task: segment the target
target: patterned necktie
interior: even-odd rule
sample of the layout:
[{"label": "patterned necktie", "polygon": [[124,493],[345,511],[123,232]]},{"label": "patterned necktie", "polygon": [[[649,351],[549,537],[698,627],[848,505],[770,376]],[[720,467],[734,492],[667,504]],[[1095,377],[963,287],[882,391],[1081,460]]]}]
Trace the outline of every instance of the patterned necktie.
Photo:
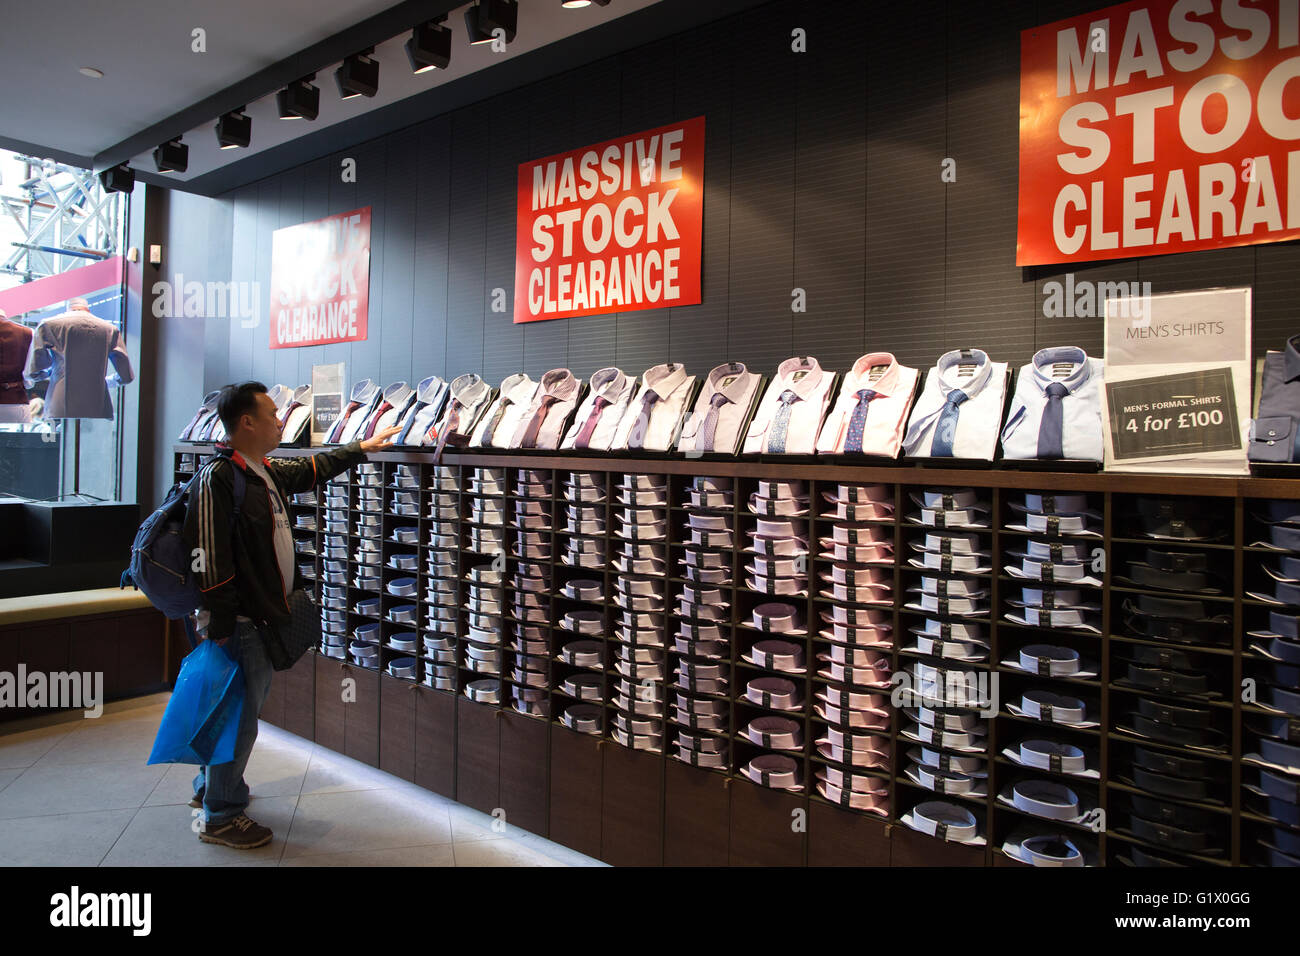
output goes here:
[{"label": "patterned necktie", "polygon": [[864,388],[857,391],[858,403],[854,409],[849,422],[844,448],[846,452],[861,452],[862,448],[864,429],[870,401],[879,394],[870,388]]},{"label": "patterned necktie", "polygon": [[1058,382],[1052,382],[1045,388],[1047,399],[1041,418],[1037,447],[1037,457],[1041,459],[1056,459],[1063,458],[1063,408],[1062,399],[1069,391],[1067,387]]},{"label": "patterned necktie", "polygon": [[389,410],[393,407],[389,402],[385,400],[381,404],[371,419],[364,432],[363,440],[367,440],[373,437],[375,430],[380,418]]},{"label": "patterned necktie", "polygon": [[488,424],[480,439],[479,447],[490,447],[496,431],[501,422],[508,407],[513,404],[511,399],[503,396],[500,400],[498,407],[493,417]]},{"label": "patterned necktie", "polygon": [[326,443],[334,444],[339,442],[348,420],[353,413],[362,406],[360,402],[352,401],[349,404],[344,413],[331,431]]},{"label": "patterned necktie", "polygon": [[206,409],[201,407],[194,417],[181,433],[180,440],[192,440],[194,430],[199,424],[210,412]]},{"label": "patterned necktie", "polygon": [[541,398],[541,403],[537,411],[532,418],[524,434],[520,448],[534,448],[541,427],[551,406],[558,401],[558,397],[551,395],[546,395]]},{"label": "patterned necktie", "polygon": [[422,410],[426,408],[428,403],[418,402],[411,407],[406,418],[404,426],[400,434],[394,440],[394,444],[402,445],[406,444],[408,436]]},{"label": "patterned necktie", "polygon": [[641,409],[628,437],[627,445],[628,449],[642,449],[644,442],[645,436],[648,429],[652,408],[661,398],[653,389],[647,389],[643,396]]},{"label": "patterned necktie", "polygon": [[711,406],[701,425],[695,448],[699,451],[714,451],[715,436],[721,407],[731,401],[723,392],[717,392],[712,397],[710,401]]},{"label": "patterned necktie", "polygon": [[291,401],[286,408],[282,416],[280,416],[279,421],[280,427],[282,431],[287,423],[290,415],[296,408],[301,407],[302,403],[295,401]]},{"label": "patterned necktie", "polygon": [[[451,434],[459,427],[459,414],[463,407],[459,402],[454,400],[448,413],[445,426],[437,436],[437,440],[435,452],[435,461],[440,460],[443,449]],[[436,423],[431,425],[426,437],[432,440],[436,427]]]},{"label": "patterned necktie", "polygon": [[931,446],[931,455],[935,457],[952,457],[956,429],[959,416],[959,406],[970,397],[960,389],[953,389],[949,394],[939,416]]},{"label": "patterned necktie", "polygon": [[768,442],[768,453],[785,454],[787,432],[794,402],[799,398],[794,391],[787,389],[780,395],[781,406],[776,413],[771,424],[771,432]]},{"label": "patterned necktie", "polygon": [[587,449],[598,422],[603,409],[611,403],[609,399],[599,395],[594,399],[593,409],[577,435],[574,444],[575,449]]}]

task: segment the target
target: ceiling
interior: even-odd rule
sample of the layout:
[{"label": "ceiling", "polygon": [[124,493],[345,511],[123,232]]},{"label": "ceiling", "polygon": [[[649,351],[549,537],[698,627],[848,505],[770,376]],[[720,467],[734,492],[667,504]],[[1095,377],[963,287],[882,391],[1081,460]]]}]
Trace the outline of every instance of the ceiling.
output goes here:
[{"label": "ceiling", "polygon": [[[224,0],[219,5],[206,0],[126,0],[89,4],[81,0],[43,0],[16,13],[0,13],[0,59],[10,77],[23,77],[0,98],[0,147],[99,169],[127,160],[140,180],[212,195],[295,163],[535,79],[758,4],[759,0],[619,0],[575,10],[561,8],[560,0],[520,0],[517,38],[501,53],[468,44],[461,0]],[[445,12],[454,37],[450,69],[413,75],[402,49],[412,25]],[[344,56],[373,45],[381,66],[378,96],[341,100],[332,73]],[[319,118],[313,122],[279,120],[273,92],[294,78],[313,72],[321,92]],[[243,104],[254,121],[250,148],[219,151],[212,128],[217,116]],[[189,150],[189,168],[185,174],[155,172],[152,149],[182,133]],[[193,52],[192,30],[206,30],[206,52]],[[101,80],[80,75],[81,66],[104,71]],[[94,39],[69,42],[68,36]]]}]

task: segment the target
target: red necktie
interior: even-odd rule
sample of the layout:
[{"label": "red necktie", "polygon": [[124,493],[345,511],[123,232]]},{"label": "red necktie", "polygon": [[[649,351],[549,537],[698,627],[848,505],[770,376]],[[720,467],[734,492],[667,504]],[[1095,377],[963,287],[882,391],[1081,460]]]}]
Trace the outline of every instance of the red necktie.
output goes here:
[{"label": "red necktie", "polygon": [[610,404],[610,400],[602,396],[597,396],[594,401],[593,409],[588,418],[584,423],[575,440],[574,447],[578,449],[587,449],[603,409]]},{"label": "red necktie", "polygon": [[535,447],[536,440],[542,424],[551,405],[558,401],[558,397],[551,395],[546,395],[542,397],[540,406],[527,427],[521,443],[521,448],[531,448]]},{"label": "red necktie", "polygon": [[366,428],[364,433],[363,440],[367,440],[373,437],[378,422],[384,413],[393,407],[389,402],[385,400],[381,404]]},{"label": "red necktie", "polygon": [[440,460],[444,447],[452,433],[457,429],[459,422],[459,413],[462,407],[458,401],[454,401],[448,413],[447,420],[443,429],[437,437],[437,443],[435,451],[435,461]]},{"label": "red necktie", "polygon": [[334,428],[332,429],[327,442],[331,444],[338,443],[348,420],[353,413],[360,407],[362,403],[354,401],[349,403],[347,408]]}]

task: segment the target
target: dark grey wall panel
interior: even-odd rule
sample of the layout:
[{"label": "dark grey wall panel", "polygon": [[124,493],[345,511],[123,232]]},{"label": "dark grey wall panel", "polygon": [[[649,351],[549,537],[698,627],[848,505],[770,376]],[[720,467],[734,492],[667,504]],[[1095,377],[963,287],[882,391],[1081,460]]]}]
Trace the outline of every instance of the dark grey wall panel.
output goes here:
[{"label": "dark grey wall panel", "polygon": [[[204,323],[202,380],[207,388],[256,375],[267,381],[307,382],[312,364],[346,361],[349,379],[395,380],[480,371],[495,385],[509,372],[568,366],[581,377],[612,363],[633,374],[672,358],[700,376],[724,360],[742,360],[766,375],[791,354],[812,354],[837,371],[867,350],[893,350],[905,364],[926,368],[947,348],[974,344],[1017,366],[1043,346],[1072,343],[1100,355],[1103,329],[1098,316],[1050,318],[1043,311],[1047,282],[1150,282],[1156,292],[1224,285],[1254,285],[1256,354],[1297,331],[1294,304],[1300,297],[1300,242],[1073,266],[1015,267],[1019,30],[1097,8],[1096,2],[1007,0],[973,7],[918,0],[895,12],[880,5],[841,4],[832,23],[822,3],[782,1],[533,83],[230,193],[209,211],[180,201],[167,216],[169,264],[184,262],[187,277],[261,282],[262,324],[251,330],[225,318]],[[698,115],[706,117],[702,304],[515,325],[512,320],[516,172],[518,163]],[[273,229],[368,204],[373,206],[369,341],[271,352],[268,347],[270,239]],[[166,360],[185,370],[196,345],[169,336]],[[358,184],[341,182],[343,157],[358,159]],[[791,289],[807,290],[808,312],[791,312]],[[790,51],[793,28],[807,30],[807,53]],[[957,162],[956,183],[939,179],[945,156]],[[491,291],[505,289],[507,312],[491,312]]]},{"label": "dark grey wall panel", "polygon": [[419,142],[415,175],[415,227],[414,242],[412,374],[416,381],[435,374],[445,378],[448,374],[446,359],[448,329],[447,312],[447,275],[450,244],[449,220],[450,186],[450,123],[446,117],[441,117],[422,124],[419,129]]}]

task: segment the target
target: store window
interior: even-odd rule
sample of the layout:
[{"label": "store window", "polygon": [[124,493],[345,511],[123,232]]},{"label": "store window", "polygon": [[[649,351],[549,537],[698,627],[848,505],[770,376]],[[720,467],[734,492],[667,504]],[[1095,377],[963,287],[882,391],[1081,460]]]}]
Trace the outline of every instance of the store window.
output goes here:
[{"label": "store window", "polygon": [[131,377],[125,332],[125,260],[123,256],[128,204],[126,194],[104,192],[94,172],[0,149],[0,314],[0,422],[0,496],[42,500],[119,500],[121,491],[122,379]]}]

